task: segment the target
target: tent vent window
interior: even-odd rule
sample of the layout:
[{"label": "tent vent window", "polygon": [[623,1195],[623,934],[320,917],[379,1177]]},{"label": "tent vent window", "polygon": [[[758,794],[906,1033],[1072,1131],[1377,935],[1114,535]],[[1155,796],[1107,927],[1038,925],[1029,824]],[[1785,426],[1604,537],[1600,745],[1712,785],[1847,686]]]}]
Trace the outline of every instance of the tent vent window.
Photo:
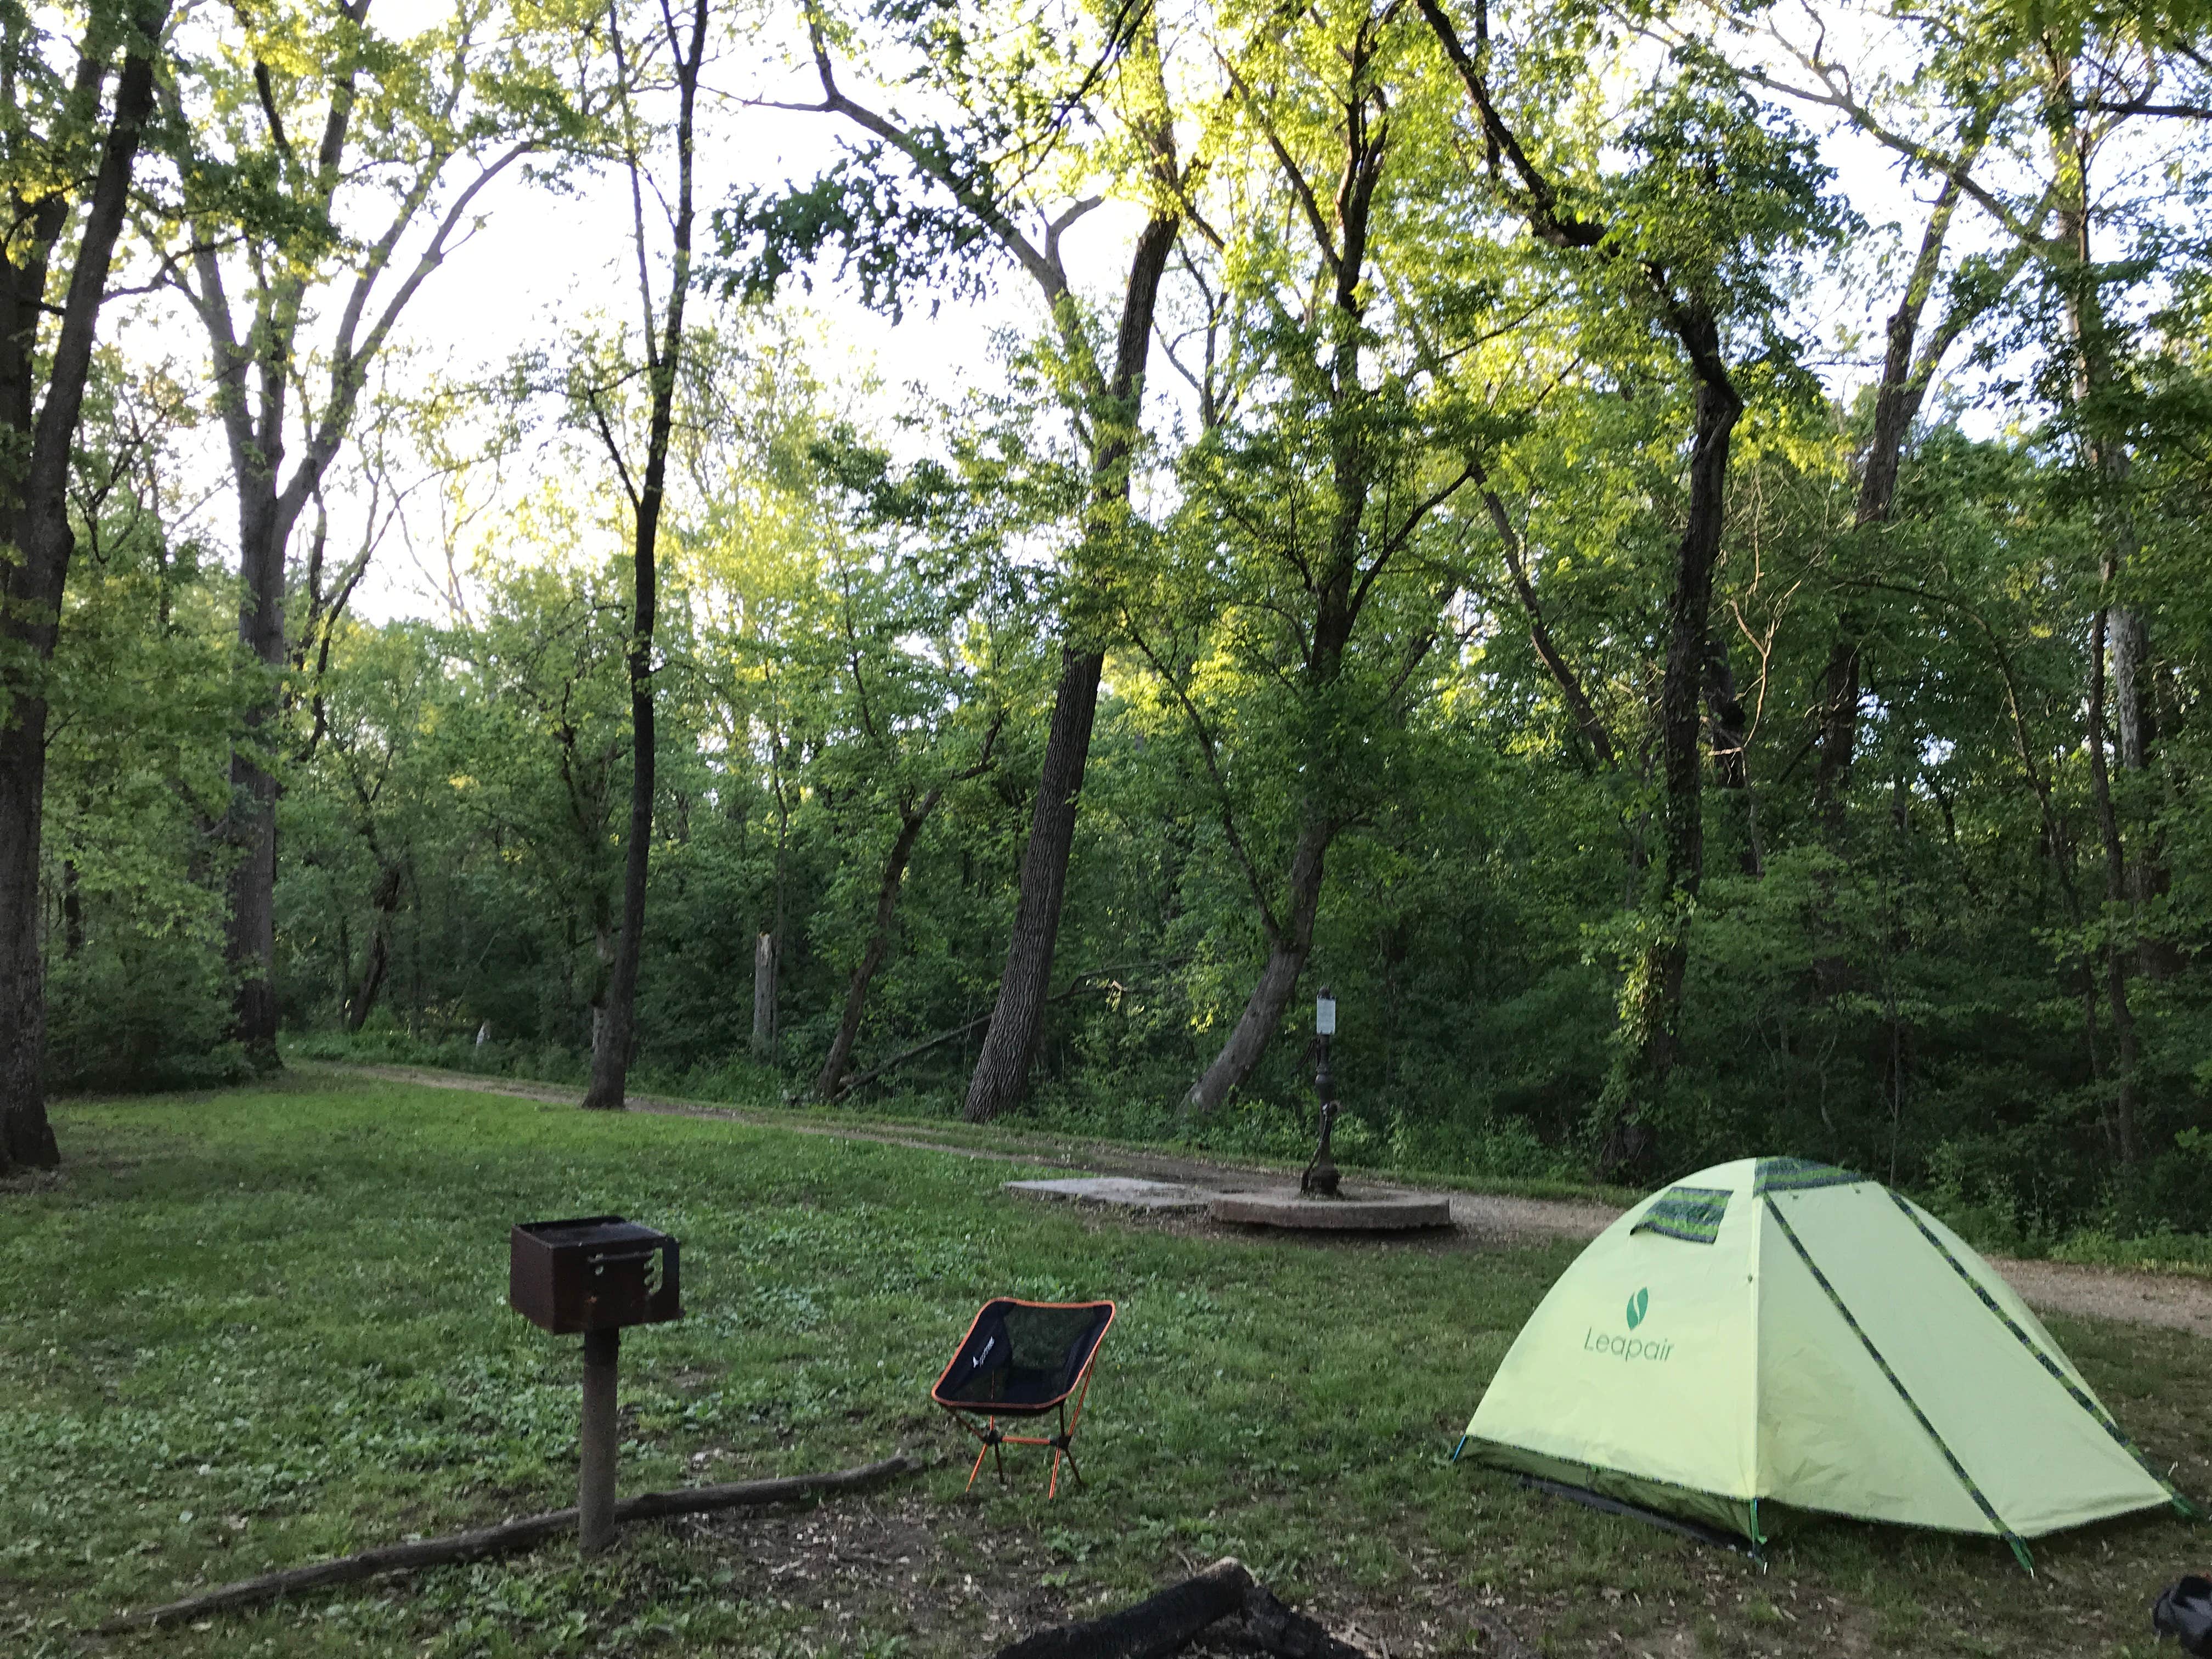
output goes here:
[{"label": "tent vent window", "polygon": [[1730,1197],[1729,1190],[1678,1185],[1663,1191],[1631,1230],[1634,1233],[1648,1232],[1685,1242],[1710,1245],[1715,1242]]},{"label": "tent vent window", "polygon": [[1758,1159],[1754,1181],[1754,1195],[1802,1191],[1864,1182],[1869,1177],[1831,1164],[1796,1158],[1779,1158]]}]

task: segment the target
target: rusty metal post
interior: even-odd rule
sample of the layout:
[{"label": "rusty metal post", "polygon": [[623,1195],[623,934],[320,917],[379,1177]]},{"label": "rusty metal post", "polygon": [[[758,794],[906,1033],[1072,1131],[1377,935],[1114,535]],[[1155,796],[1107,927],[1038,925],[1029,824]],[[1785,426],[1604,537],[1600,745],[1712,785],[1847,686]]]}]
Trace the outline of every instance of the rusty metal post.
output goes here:
[{"label": "rusty metal post", "polygon": [[579,1494],[580,1551],[586,1557],[600,1553],[613,1542],[615,1528],[617,1376],[620,1330],[617,1327],[585,1332]]}]

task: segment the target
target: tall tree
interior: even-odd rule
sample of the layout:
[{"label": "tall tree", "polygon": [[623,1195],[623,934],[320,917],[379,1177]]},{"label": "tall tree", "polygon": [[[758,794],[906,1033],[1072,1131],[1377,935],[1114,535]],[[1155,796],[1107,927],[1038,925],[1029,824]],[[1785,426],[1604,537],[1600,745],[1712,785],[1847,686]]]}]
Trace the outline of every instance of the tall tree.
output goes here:
[{"label": "tall tree", "polygon": [[[1224,838],[1250,889],[1267,953],[1239,1014],[1186,1099],[1210,1113],[1246,1081],[1281,1025],[1312,949],[1331,847],[1383,793],[1390,741],[1425,684],[1419,678],[1462,579],[1424,532],[1477,470],[1436,445],[1450,397],[1391,359],[1370,320],[1395,220],[1393,197],[1418,197],[1427,182],[1401,152],[1411,92],[1387,80],[1404,46],[1403,6],[1389,5],[1310,19],[1278,57],[1251,52],[1236,76],[1241,114],[1255,131],[1254,152],[1283,202],[1273,214],[1246,202],[1209,219],[1237,227],[1238,241],[1222,250],[1221,293],[1267,271],[1273,325],[1253,331],[1241,410],[1212,431],[1185,471],[1194,513],[1180,565],[1218,571],[1223,590],[1211,604],[1188,607],[1212,637],[1194,653],[1163,651],[1152,623],[1132,620],[1127,630],[1184,714],[1218,805]],[[1228,678],[1296,687],[1284,751],[1237,769],[1194,671],[1208,660],[1237,665]],[[1230,770],[1288,773],[1291,794],[1280,872],[1263,869],[1249,830],[1239,830]]]},{"label": "tall tree", "polygon": [[672,195],[655,185],[653,195],[665,208],[668,245],[665,295],[656,301],[653,270],[655,257],[645,205],[652,139],[636,106],[619,0],[611,0],[607,22],[620,76],[620,160],[628,184],[641,312],[641,335],[648,398],[642,457],[629,458],[608,414],[606,400],[615,388],[592,382],[588,368],[577,388],[583,412],[602,440],[630,508],[632,534],[629,641],[625,663],[630,691],[632,772],[619,925],[603,999],[595,1009],[591,1077],[582,1104],[587,1109],[622,1109],[635,1040],[635,997],[642,948],[653,824],[656,751],[654,641],[659,580],[658,546],[666,492],[677,390],[685,349],[685,312],[693,283],[697,105],[709,31],[708,0],[696,0],[687,21],[662,0],[657,33],[647,48],[654,81],[663,75],[674,96]]},{"label": "tall tree", "polygon": [[236,505],[241,584],[239,640],[266,678],[233,757],[230,962],[237,980],[238,1034],[259,1064],[275,1064],[274,904],[282,678],[292,651],[283,612],[293,538],[354,426],[370,373],[425,283],[472,233],[495,181],[529,155],[580,138],[593,96],[586,37],[553,45],[564,23],[524,20],[503,0],[461,0],[451,17],[404,41],[381,34],[370,23],[371,0],[306,0],[240,15],[244,34],[163,77],[162,95],[173,121],[192,124],[208,157],[188,178],[184,215],[172,224],[151,204],[141,217],[161,258],[165,282],[185,300],[207,339]]},{"label": "tall tree", "polygon": [[[1581,160],[1577,147],[1548,126],[1524,139],[1525,116],[1492,90],[1495,61],[1507,51],[1486,5],[1471,48],[1439,0],[1419,0],[1422,12],[1468,94],[1493,188],[1539,240],[1593,270],[1603,286],[1673,337],[1694,387],[1686,497],[1666,607],[1665,649],[1656,712],[1661,760],[1662,867],[1657,892],[1646,895],[1642,933],[1622,994],[1621,1059],[1607,1087],[1599,1165],[1611,1170],[1641,1160],[1652,1145],[1645,1115],[1663,1095],[1675,1065],[1690,929],[1704,877],[1702,704],[1726,714],[1726,685],[1713,685],[1710,610],[1725,518],[1731,439],[1745,406],[1728,335],[1741,329],[1771,358],[1787,358],[1769,265],[1777,255],[1834,234],[1836,217],[1820,193],[1826,173],[1802,136],[1778,130],[1709,55],[1679,52],[1671,74],[1646,98],[1623,137],[1635,162],[1613,177]],[[1537,111],[1565,93],[1561,53],[1531,42],[1507,60],[1527,78],[1512,89],[1520,111]]]},{"label": "tall tree", "polygon": [[170,8],[165,0],[92,4],[74,38],[50,31],[42,15],[14,9],[0,18],[0,158],[10,198],[10,228],[0,244],[0,421],[8,434],[0,487],[8,544],[0,549],[0,1175],[20,1166],[53,1168],[60,1155],[46,1113],[41,1073],[46,1010],[40,920],[40,853],[49,703],[45,673],[53,657],[69,566],[76,544],[69,503],[70,473],[108,277],[127,215],[132,176],[155,110],[155,76]]},{"label": "tall tree", "polygon": [[[853,98],[840,87],[829,17],[810,3],[805,17],[823,100],[799,107],[842,118],[869,137],[848,163],[806,190],[764,206],[748,200],[731,226],[764,242],[748,280],[760,289],[833,240],[861,273],[864,296],[896,310],[902,285],[962,260],[978,245],[1016,263],[1037,289],[1062,362],[1062,394],[1085,450],[1088,490],[1071,572],[1077,593],[1124,535],[1141,424],[1144,385],[1162,278],[1182,227],[1188,167],[1178,162],[1152,9],[1125,6],[1052,45],[1051,76],[1041,75],[1028,30],[1013,52],[993,43],[995,24],[962,17],[956,5],[880,9],[879,21],[908,32],[927,65],[916,77],[961,113],[958,124],[898,118]],[[995,1007],[969,1085],[964,1110],[970,1121],[987,1121],[1021,1098],[1041,1036],[1105,656],[1096,620],[1071,605],[1006,963]],[[1103,199],[1090,193],[1048,212],[1049,186],[1061,176],[1093,185],[1098,161],[1085,171],[1068,157],[1079,123],[1102,127],[1117,112],[1131,153],[1112,185],[1136,198],[1147,212],[1130,252],[1114,336],[1097,339],[1062,252],[1064,234]],[[894,158],[908,170],[921,198],[883,171]]]},{"label": "tall tree", "polygon": [[[2078,446],[2102,544],[2090,630],[2097,647],[2087,688],[2092,793],[2107,867],[2109,918],[2100,925],[2106,993],[2119,1054],[2114,1082],[2118,1135],[2124,1163],[2136,1162],[2136,1023],[2127,986],[2132,965],[2164,978],[2177,960],[2169,943],[2149,933],[2151,902],[2167,881],[2147,798],[2156,757],[2151,644],[2147,618],[2130,596],[2126,571],[2139,546],[2129,485],[2140,394],[2129,384],[2126,293],[2151,267],[2100,253],[2095,228],[2128,227],[2146,248],[2172,234],[2173,207],[2202,186],[2201,124],[2212,118],[2212,65],[2202,50],[2202,19],[2164,8],[2111,13],[2064,4],[2020,15],[1938,10],[1915,20],[1906,40],[1919,57],[1911,74],[1856,80],[1818,38],[1808,45],[1770,25],[1766,33],[1791,61],[1787,72],[1759,72],[1761,82],[1838,114],[1979,210],[2012,249],[2014,268],[2033,260],[2061,320],[2049,395]],[[2106,757],[2107,713],[2123,784],[2117,791]],[[2096,172],[2108,162],[2120,185],[2100,191]]]}]

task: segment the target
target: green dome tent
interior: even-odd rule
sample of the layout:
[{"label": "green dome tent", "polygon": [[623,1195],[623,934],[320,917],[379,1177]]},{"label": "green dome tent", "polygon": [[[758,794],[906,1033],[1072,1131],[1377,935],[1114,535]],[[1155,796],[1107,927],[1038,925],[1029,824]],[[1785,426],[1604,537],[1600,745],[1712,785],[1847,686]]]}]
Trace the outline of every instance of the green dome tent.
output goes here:
[{"label": "green dome tent", "polygon": [[1638,1203],[1593,1242],[1544,1297],[1493,1377],[1462,1441],[1483,1462],[1629,1505],[1688,1518],[1762,1544],[1761,1504],[2003,1538],[2027,1566],[2024,1538],[2161,1504],[2195,1512],[2126,1437],[2025,1304],[1978,1255],[1934,1217],[1874,1180],[1799,1158],[1738,1160],[1705,1170]]}]

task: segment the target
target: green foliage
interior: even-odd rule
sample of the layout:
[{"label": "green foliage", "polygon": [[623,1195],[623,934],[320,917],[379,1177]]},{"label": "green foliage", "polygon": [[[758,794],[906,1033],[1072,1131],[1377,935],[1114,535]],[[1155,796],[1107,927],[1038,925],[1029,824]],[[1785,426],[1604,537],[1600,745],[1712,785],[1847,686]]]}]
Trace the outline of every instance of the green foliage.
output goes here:
[{"label": "green foliage", "polygon": [[[1329,982],[1345,1010],[1334,1059],[1354,1160],[1528,1177],[1584,1174],[1662,1024],[1674,1050],[1644,1180],[1753,1152],[1833,1158],[1929,1193],[2021,1248],[2212,1226],[2198,1131],[2212,1098],[2212,736],[2206,173],[2179,118],[2075,107],[2100,65],[2139,53],[2177,103],[2198,94],[2202,19],[1951,8],[1887,20],[1889,57],[1852,79],[1815,51],[1788,87],[1741,58],[1742,24],[1667,5],[1459,8],[1460,61],[1418,8],[1215,6],[1158,33],[1151,12],[893,1],[808,11],[792,44],[848,140],[815,182],[738,194],[722,219],[721,276],[759,299],[813,274],[890,311],[994,294],[996,373],[936,403],[848,378],[820,322],[761,302],[708,316],[685,346],[661,543],[658,762],[636,1074],[665,1086],[755,1099],[811,1084],[860,983],[850,1070],[912,1115],[949,1113],[996,992],[1064,650],[1105,659],[1028,1111],[1041,1122],[1291,1155],[1310,1131],[1306,994]],[[433,471],[455,575],[436,623],[335,617],[327,582],[295,570],[293,610],[319,629],[282,677],[233,659],[228,575],[140,463],[210,407],[161,377],[104,368],[79,468],[80,558],[63,628],[43,893],[56,1082],[191,1080],[222,1068],[226,751],[258,701],[258,753],[282,779],[278,992],[295,1033],[343,1049],[566,1077],[589,1042],[613,951],[631,765],[623,532],[630,509],[596,447],[636,435],[647,381],[599,319],[488,386],[371,400],[368,478],[410,449]],[[174,112],[193,139],[143,215],[149,233],[204,221],[222,250],[284,249],[253,291],[305,293],[399,256],[347,228],[380,190],[422,225],[411,185],[519,137],[567,189],[609,148],[598,15],[485,0],[401,40],[361,20],[260,11],[186,44]],[[1662,895],[1671,822],[1659,721],[1699,393],[1676,324],[1696,313],[1741,398],[1705,649],[1702,889]],[[1123,398],[1108,386],[1130,228],[1176,228],[1144,386]],[[1882,400],[1866,322],[1916,305],[1919,356],[1893,496],[1870,505]],[[358,169],[334,185],[296,146],[350,71]],[[1181,1104],[1249,1010],[1261,1052],[1212,1116]],[[1904,170],[1876,196],[1810,111],[1848,119]],[[1960,219],[1912,276],[1920,205],[1948,179]],[[2135,617],[2141,718],[2122,738],[2119,637]],[[1271,958],[1297,982],[1279,1010],[1253,997]]]},{"label": "green foliage", "polygon": [[232,593],[207,549],[194,540],[174,542],[160,508],[176,435],[187,422],[185,391],[161,373],[132,376],[112,357],[102,361],[79,459],[80,546],[53,664],[43,854],[47,906],[47,1086],[58,1089],[200,1087],[243,1076],[243,1060],[228,1039],[230,984],[222,960],[223,913],[219,884],[228,856],[209,834],[228,805],[228,744],[250,677],[234,673]]}]

